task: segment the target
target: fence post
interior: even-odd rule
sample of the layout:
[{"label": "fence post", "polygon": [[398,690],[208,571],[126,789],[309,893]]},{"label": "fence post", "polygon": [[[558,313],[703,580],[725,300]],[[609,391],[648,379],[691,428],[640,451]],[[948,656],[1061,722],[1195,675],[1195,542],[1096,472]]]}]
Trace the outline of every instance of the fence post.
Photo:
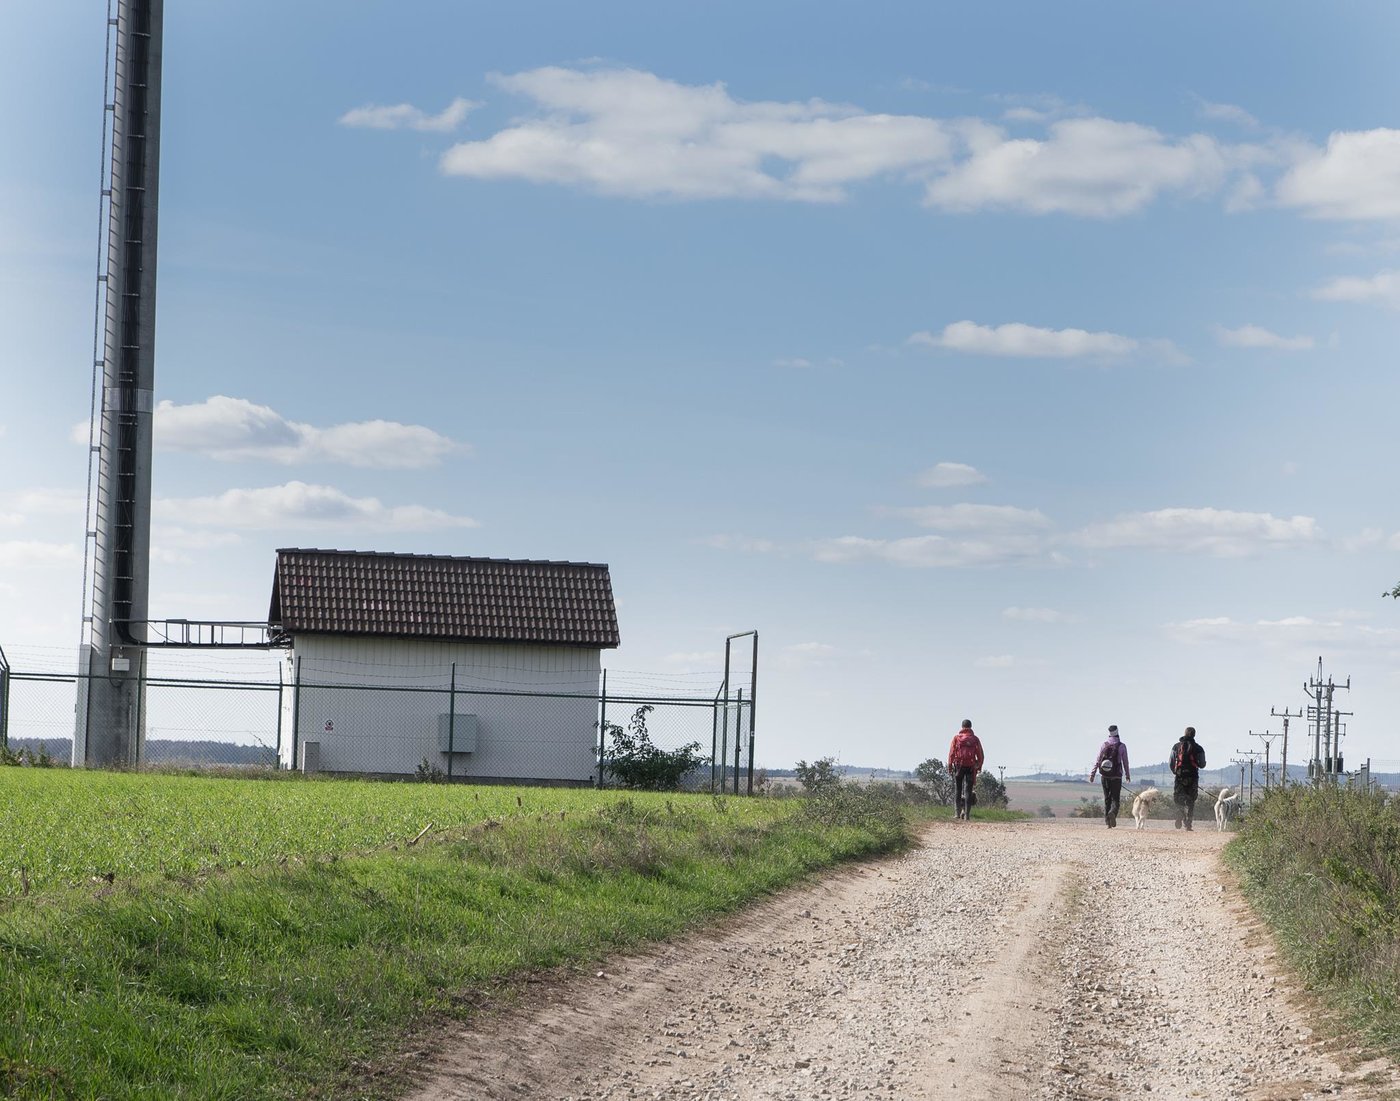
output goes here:
[{"label": "fence post", "polygon": [[723,686],[721,686],[716,695],[712,710],[712,738],[711,761],[711,793],[717,791],[716,784],[717,770],[722,764],[719,755],[719,719]]},{"label": "fence post", "polygon": [[146,652],[142,650],[138,679],[138,689],[136,699],[137,710],[135,728],[136,733],[132,747],[132,768],[139,769],[142,762],[142,752],[147,734],[145,705],[149,684],[149,667],[146,657]]},{"label": "fence post", "polygon": [[752,665],[750,692],[749,719],[749,748],[747,794],[751,796],[753,792],[754,766],[754,736],[755,732],[759,637],[758,630],[753,630]]},{"label": "fence post", "polygon": [[606,718],[607,694],[607,671],[603,668],[602,673],[600,696],[600,704],[597,787],[601,790],[605,787],[604,775],[605,761]]},{"label": "fence post", "polygon": [[737,708],[735,728],[734,795],[739,795],[741,756],[742,749],[741,736],[744,698],[743,688],[738,688],[737,693]]},{"label": "fence post", "polygon": [[294,659],[293,674],[293,689],[291,759],[290,771],[299,771],[298,753],[300,746],[299,730],[300,722],[301,682],[301,657],[297,655]]},{"label": "fence post", "polygon": [[747,778],[747,795],[752,796],[754,792],[754,729],[752,716],[754,707],[754,703],[751,695],[750,704],[750,721],[748,747]]},{"label": "fence post", "polygon": [[0,749],[8,749],[8,727],[9,711],[10,673],[9,666],[2,649],[0,649]]},{"label": "fence post", "polygon": [[275,765],[276,770],[281,770],[281,754],[283,731],[284,676],[283,671],[283,666],[279,658],[278,667],[278,684],[276,732]]},{"label": "fence post", "polygon": [[454,660],[451,665],[449,695],[448,751],[447,756],[447,777],[450,783],[453,777],[455,742],[455,677],[457,664]]}]

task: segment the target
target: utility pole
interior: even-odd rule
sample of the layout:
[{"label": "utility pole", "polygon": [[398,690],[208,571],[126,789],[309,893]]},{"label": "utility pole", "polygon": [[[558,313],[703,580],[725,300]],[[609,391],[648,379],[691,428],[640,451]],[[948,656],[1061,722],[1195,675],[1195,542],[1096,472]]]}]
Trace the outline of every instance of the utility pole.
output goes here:
[{"label": "utility pole", "polygon": [[1261,755],[1259,751],[1253,750],[1240,750],[1236,750],[1237,757],[1233,759],[1241,767],[1241,794],[1243,798],[1245,784],[1244,777],[1245,764],[1247,761],[1249,770],[1248,801],[1251,805],[1254,800],[1253,790],[1254,786],[1254,763]]},{"label": "utility pole", "polygon": [[1302,709],[1295,713],[1286,708],[1281,713],[1275,708],[1271,708],[1270,716],[1283,718],[1282,765],[1281,778],[1281,786],[1286,789],[1288,782],[1287,768],[1288,764],[1288,735],[1290,719],[1296,717],[1303,717],[1304,713]]},{"label": "utility pole", "polygon": [[1261,740],[1264,745],[1264,786],[1266,795],[1270,789],[1270,753],[1272,741],[1280,735],[1266,731],[1262,734],[1254,735],[1251,729],[1251,735]]},{"label": "utility pole", "polygon": [[[1330,676],[1323,682],[1323,661],[1319,656],[1317,674],[1304,684],[1304,691],[1313,702],[1308,709],[1308,717],[1314,733],[1314,750],[1309,772],[1315,786],[1322,784],[1324,774],[1330,777],[1335,776],[1335,755],[1332,750],[1333,726],[1333,699],[1336,688],[1350,690],[1350,676],[1344,684],[1336,684]],[[1326,742],[1324,755],[1324,737]]]},{"label": "utility pole", "polygon": [[1341,750],[1340,740],[1345,731],[1346,724],[1342,722],[1342,717],[1351,717],[1354,712],[1334,710],[1332,716],[1332,731],[1329,770],[1335,782],[1337,777],[1344,771],[1342,766],[1344,760]]}]

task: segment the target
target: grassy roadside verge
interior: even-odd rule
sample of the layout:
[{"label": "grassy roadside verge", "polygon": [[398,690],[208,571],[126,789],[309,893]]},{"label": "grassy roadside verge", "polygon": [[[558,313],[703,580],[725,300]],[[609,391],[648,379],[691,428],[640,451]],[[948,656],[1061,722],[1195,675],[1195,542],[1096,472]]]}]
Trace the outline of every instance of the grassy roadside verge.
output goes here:
[{"label": "grassy roadside verge", "polygon": [[[551,794],[532,790],[512,814],[488,815],[428,835],[419,843],[347,855],[319,853],[225,866],[203,875],[138,872],[109,884],[101,879],[0,900],[0,1095],[19,1098],[252,1098],[389,1096],[396,1083],[372,1076],[414,1030],[436,1018],[465,1016],[481,993],[528,971],[583,961],[651,939],[669,936],[842,860],[888,851],[905,843],[904,818],[892,808],[856,798],[826,814],[803,802],[561,792],[562,809],[547,805]],[[371,801],[424,798],[408,785],[367,785]],[[465,802],[472,794],[457,787],[450,796]],[[158,783],[144,793],[159,799]]]},{"label": "grassy roadside verge", "polygon": [[1283,950],[1311,987],[1344,1013],[1354,1027],[1392,1057],[1400,1054],[1400,802],[1380,794],[1295,787],[1257,803],[1226,851],[1226,858],[1239,874],[1247,897],[1275,932]]}]

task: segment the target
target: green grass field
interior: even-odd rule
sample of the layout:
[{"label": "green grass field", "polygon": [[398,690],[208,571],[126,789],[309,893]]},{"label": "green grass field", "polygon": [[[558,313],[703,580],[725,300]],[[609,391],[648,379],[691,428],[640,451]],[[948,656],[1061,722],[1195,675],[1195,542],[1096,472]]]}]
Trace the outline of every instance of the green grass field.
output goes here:
[{"label": "green grass field", "polygon": [[[839,861],[887,851],[906,841],[902,812],[856,793],[817,807],[802,801],[429,785],[245,780],[0,768],[0,1095],[19,1098],[185,1098],[388,1097],[401,1085],[395,1058],[415,1036],[444,1018],[464,1018],[483,993],[537,969],[581,965],[650,939],[671,936]],[[407,844],[430,822],[434,827],[415,845]]]},{"label": "green grass field", "polygon": [[541,813],[574,815],[599,806],[600,794],[592,790],[325,781],[237,779],[134,773],[94,773],[64,769],[42,770],[0,769],[0,802],[5,828],[0,833],[0,895],[23,893],[22,878],[27,877],[31,891],[45,892],[110,874],[122,880],[156,874],[171,877],[196,876],[230,868],[269,865],[280,861],[373,851],[408,841],[431,822],[435,833],[449,832],[484,821]]}]

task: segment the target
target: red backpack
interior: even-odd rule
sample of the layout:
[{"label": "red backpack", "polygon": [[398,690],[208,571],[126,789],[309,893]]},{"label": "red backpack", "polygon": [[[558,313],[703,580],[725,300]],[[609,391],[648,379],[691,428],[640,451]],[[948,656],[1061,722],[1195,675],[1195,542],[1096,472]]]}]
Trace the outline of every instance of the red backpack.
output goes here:
[{"label": "red backpack", "polygon": [[971,742],[971,738],[976,736],[970,731],[960,731],[954,738],[947,764],[949,768],[968,767],[976,767],[976,751]]}]

